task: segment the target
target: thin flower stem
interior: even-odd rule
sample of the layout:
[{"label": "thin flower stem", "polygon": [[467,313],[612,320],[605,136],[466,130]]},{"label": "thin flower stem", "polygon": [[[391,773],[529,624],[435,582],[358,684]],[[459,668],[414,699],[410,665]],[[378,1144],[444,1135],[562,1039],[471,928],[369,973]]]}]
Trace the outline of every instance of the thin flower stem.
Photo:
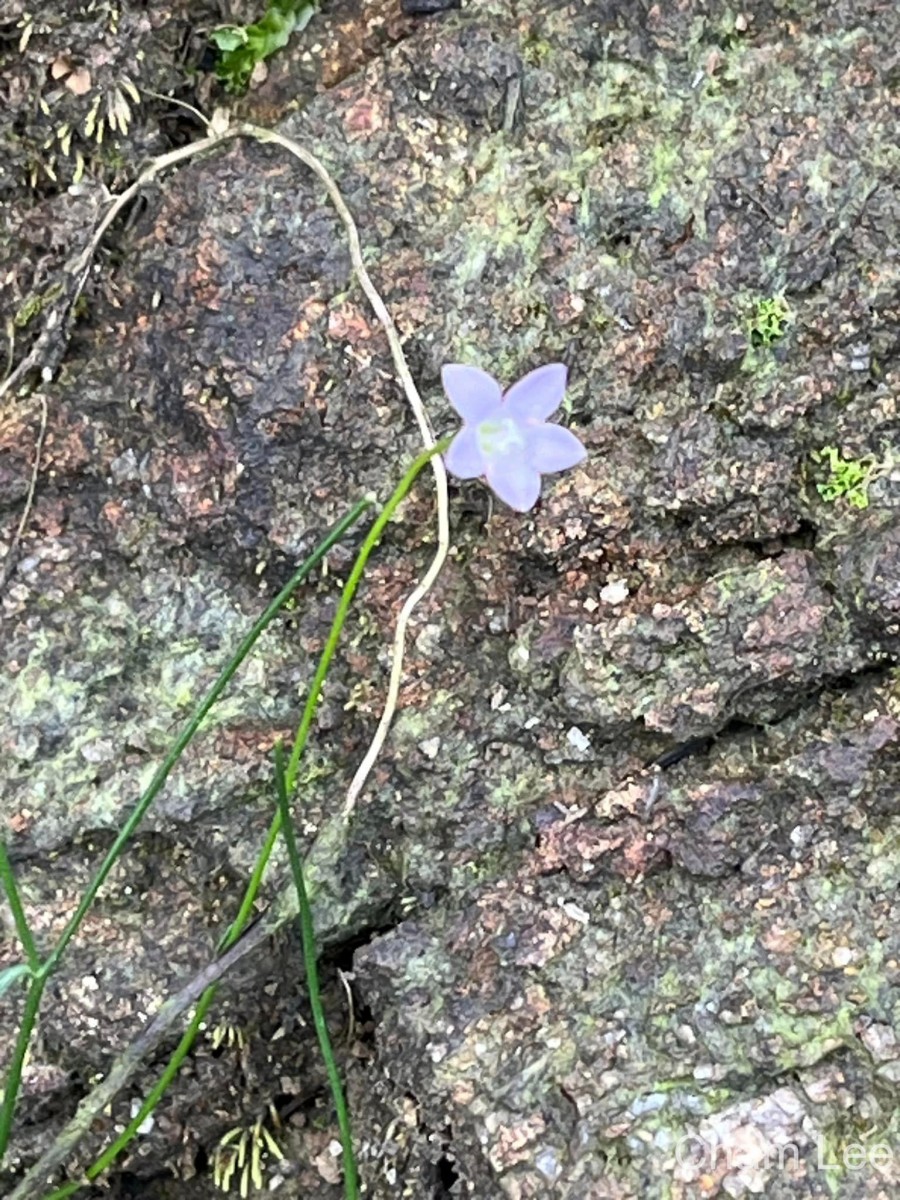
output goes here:
[{"label": "thin flower stem", "polygon": [[99,1176],[128,1144],[160,1099],[178,1072],[193,1043],[197,1033],[217,992],[217,985],[212,985],[199,1000],[194,1014],[164,1070],[138,1112],[118,1137],[87,1169],[82,1180],[71,1181],[44,1196],[42,1200],[63,1200]]},{"label": "thin flower stem", "polygon": [[[293,746],[290,761],[284,773],[284,784],[289,798],[296,784],[299,766],[317,708],[322,687],[340,638],[341,632],[368,559],[393,514],[433,455],[445,451],[451,439],[447,437],[415,459],[366,535],[342,592],[329,634],[310,687]],[[128,1143],[159,1100],[190,1048],[199,1026],[196,1016],[188,1027],[159,1081],[121,1135],[88,1170],[88,1177],[94,1179]],[[219,953],[224,952],[237,941],[251,916],[267,865],[282,827],[282,816],[279,808],[271,822],[236,917],[219,943]],[[198,1011],[207,1012],[218,987],[214,984],[205,990],[198,1004]],[[14,1195],[13,1200],[25,1200]]]},{"label": "thin flower stem", "polygon": [[344,1191],[346,1200],[357,1200],[359,1193],[358,1171],[353,1144],[350,1119],[339,1071],[335,1060],[321,998],[317,966],[317,955],[313,919],[302,866],[291,818],[282,745],[279,741],[275,747],[275,774],[281,827],[287,850],[297,896],[299,925],[300,929],[307,989],[315,1028],[338,1120],[344,1168]]},{"label": "thin flower stem", "polygon": [[268,828],[265,840],[256,861],[236,916],[220,940],[217,949],[221,954],[235,943],[251,917],[256,899],[262,884],[265,872],[279,834],[279,818],[277,812]]},{"label": "thin flower stem", "polygon": [[185,726],[110,849],[75,913],[68,923],[44,969],[51,971],[81,923],[121,852],[164,785],[171,771],[211,710],[259,638],[287,602],[300,583],[304,581],[331,549],[372,503],[365,499],[358,502],[296,571],[282,590],[278,593],[242,640],[237,649]]},{"label": "thin flower stem", "polygon": [[370,555],[397,508],[408,493],[420,472],[433,458],[448,447],[451,440],[448,436],[432,447],[421,452],[413,462],[372,526],[365,538],[343,589],[329,635],[310,688],[306,706],[297,731],[285,775],[289,798],[294,788],[300,761],[317,708],[321,689],[339,640],[344,621]]},{"label": "thin flower stem", "polygon": [[[161,1076],[121,1134],[87,1170],[86,1177],[92,1180],[97,1178],[128,1144],[155,1107],[176,1075],[193,1044],[202,1023],[218,992],[218,983],[213,983],[203,993],[198,1002],[196,1010],[176,1048],[166,1065]],[[264,844],[258,856],[238,913],[219,942],[216,953],[223,954],[237,942],[252,915],[254,904],[279,832],[279,824],[274,820],[270,825]],[[43,1200],[55,1200],[51,1196]]]},{"label": "thin flower stem", "polygon": [[95,1180],[129,1143],[157,1104],[178,1072],[192,1045],[218,990],[218,984],[210,986],[199,1000],[193,1016],[158,1080],[135,1115],[119,1136],[86,1171],[86,1177],[90,1180]]},{"label": "thin flower stem", "polygon": [[[290,139],[255,126],[217,127],[215,121],[209,125],[209,137],[154,160],[135,182],[112,203],[75,269],[82,274],[68,303],[69,310],[83,287],[91,259],[113,218],[144,183],[165,168],[180,163],[241,134],[261,142],[275,142],[302,160],[321,179],[347,231],[353,266],[362,287],[386,333],[397,371],[427,449],[422,463],[432,460],[437,490],[439,544],[428,572],[403,606],[395,633],[391,673],[385,708],[369,750],[355,778],[344,810],[346,819],[385,738],[397,700],[401,675],[405,632],[412,610],[431,586],[448,552],[449,532],[446,473],[437,452],[446,448],[449,438],[438,446],[405,358],[396,326],[365,268],[356,225],[333,179],[319,160]],[[45,987],[115,863],[197,729],[255,641],[295,587],[367,504],[363,502],[335,531],[325,547],[321,547],[272,604],[242,644],[237,657],[216,682],[207,707],[195,713],[112,846],[90,886],[49,957],[42,964],[34,947],[36,969],[28,992],[23,1020],[8,1071],[0,1114],[0,1161],[8,1144],[25,1058]],[[233,945],[250,914],[269,857],[279,834],[274,820],[240,909],[221,946]],[[308,701],[309,719],[299,727],[285,777],[289,795],[295,784],[298,767],[318,699],[318,688],[312,689]],[[55,1143],[17,1186],[15,1196],[35,1195],[32,1185],[46,1163],[61,1148]],[[31,355],[0,386],[0,396],[39,360]],[[422,467],[414,468],[393,498],[395,508]],[[377,538],[369,543],[353,587]],[[68,1185],[57,1194],[68,1195],[80,1185]],[[29,959],[32,953],[23,939]]]},{"label": "thin flower stem", "polygon": [[[367,534],[343,589],[336,613],[310,689],[292,749],[291,762],[284,774],[289,796],[295,786],[299,765],[318,703],[321,687],[337,646],[342,628],[367,561],[391,517],[433,455],[446,449],[451,439],[446,437],[432,449],[422,452],[414,461]],[[159,1100],[192,1045],[200,1023],[195,1015],[165,1068],[162,1076],[121,1135],[89,1168],[87,1177],[94,1180],[128,1143]],[[280,810],[272,820],[236,917],[218,945],[222,954],[237,941],[251,916],[268,861],[281,830]],[[44,1175],[46,1170],[43,1158],[28,1173],[12,1195],[11,1200],[28,1200],[36,1194],[30,1183]],[[204,991],[198,1002],[197,1011],[206,1014],[218,988],[213,984]],[[56,1200],[69,1195],[82,1184],[72,1182],[43,1200]],[[90,1102],[90,1098],[81,1103],[85,1118],[89,1114]],[[45,1158],[55,1155],[52,1147]]]},{"label": "thin flower stem", "polygon": [[103,1078],[92,1090],[57,1136],[52,1145],[28,1171],[8,1200],[35,1200],[38,1195],[43,1196],[42,1182],[60,1166],[88,1133],[99,1115],[110,1107],[141,1064],[147,1060],[162,1043],[168,1032],[187,1011],[193,1011],[210,984],[225,977],[235,965],[260,948],[271,932],[265,922],[260,922],[247,930],[236,945],[209,963],[164,1002],[138,1035],[114,1060]]}]

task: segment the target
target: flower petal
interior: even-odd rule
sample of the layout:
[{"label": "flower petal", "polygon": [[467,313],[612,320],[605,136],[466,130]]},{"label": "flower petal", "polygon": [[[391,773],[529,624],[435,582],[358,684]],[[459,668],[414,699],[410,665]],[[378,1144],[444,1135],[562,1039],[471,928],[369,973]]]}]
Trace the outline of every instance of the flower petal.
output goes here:
[{"label": "flower petal", "polygon": [[529,430],[529,457],[534,466],[542,473],[556,472],[568,469],[580,462],[586,457],[586,450],[578,438],[566,428],[552,424],[541,424]]},{"label": "flower petal", "polygon": [[487,463],[485,472],[489,485],[498,497],[516,511],[525,512],[531,509],[539,498],[541,482],[540,473],[527,457],[520,454],[493,456]]},{"label": "flower petal", "polygon": [[467,425],[460,430],[451,443],[445,454],[445,464],[448,471],[458,478],[465,479],[477,478],[485,474],[486,465],[478,440],[476,427]]},{"label": "flower petal", "polygon": [[442,367],[442,382],[450,403],[465,422],[479,422],[491,416],[502,403],[502,391],[498,382],[489,374],[479,368],[462,364],[447,364]]},{"label": "flower petal", "polygon": [[563,363],[551,363],[531,371],[509,388],[503,398],[504,406],[511,416],[519,420],[531,419],[544,420],[552,414],[562,402],[566,388],[567,368]]}]

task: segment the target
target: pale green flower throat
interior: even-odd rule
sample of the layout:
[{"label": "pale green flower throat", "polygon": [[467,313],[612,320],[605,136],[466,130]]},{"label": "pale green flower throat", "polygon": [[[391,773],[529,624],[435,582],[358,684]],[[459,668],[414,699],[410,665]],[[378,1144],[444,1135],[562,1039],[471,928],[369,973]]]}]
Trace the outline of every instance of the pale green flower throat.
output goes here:
[{"label": "pale green flower throat", "polygon": [[477,437],[479,448],[486,457],[501,456],[525,447],[525,440],[520,427],[513,418],[500,418],[481,422],[477,427]]}]

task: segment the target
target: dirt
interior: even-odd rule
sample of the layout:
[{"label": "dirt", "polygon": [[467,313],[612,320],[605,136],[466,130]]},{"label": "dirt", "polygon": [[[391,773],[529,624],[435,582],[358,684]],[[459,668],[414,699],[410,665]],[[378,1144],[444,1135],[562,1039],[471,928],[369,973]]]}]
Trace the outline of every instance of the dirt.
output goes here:
[{"label": "dirt", "polygon": [[[380,2],[326,6],[245,99],[225,97],[203,64],[206,32],[221,19],[248,19],[246,7],[59,4],[42,13],[22,51],[22,6],[0,4],[5,160],[0,174],[2,317],[13,322],[12,365],[35,344],[105,201],[148,160],[202,133],[193,115],[147,95],[100,145],[83,134],[87,113],[129,84],[277,126],[320,155],[339,182],[437,428],[454,427],[438,381],[442,362],[474,361],[506,381],[559,358],[571,368],[565,419],[590,450],[586,464],[546,483],[540,508],[523,518],[491,503],[480,483],[452,484],[453,554],[416,620],[398,717],[345,843],[319,846],[378,720],[395,613],[433,548],[434,496],[420,485],[379,548],[326,694],[305,778],[299,831],[328,878],[318,903],[329,1015],[347,1082],[367,1196],[498,1198],[890,1197],[900,1180],[898,946],[900,653],[898,126],[900,16],[885,2],[634,6],[489,0],[425,19]],[[317,182],[278,149],[238,140],[150,185],[105,240],[52,379],[33,371],[0,413],[2,539],[9,546],[27,493],[43,398],[49,417],[33,509],[6,592],[2,818],[25,901],[41,945],[57,933],[172,737],[252,620],[349,502],[369,490],[385,497],[419,445],[381,330],[354,281],[342,226]],[[270,747],[291,731],[359,534],[353,535],[248,662],[143,825],[51,987],[28,1068],[6,1184],[34,1161],[159,1004],[211,959],[271,818]],[[230,980],[205,1037],[109,1185],[118,1196],[216,1196],[211,1167],[221,1137],[264,1120],[286,1156],[266,1165],[282,1196],[339,1197],[335,1126],[309,1023],[296,936],[286,927]],[[95,1125],[69,1172],[90,1163],[160,1072],[176,1033]],[[824,499],[827,446],[873,468],[857,498]],[[7,1055],[21,999],[4,998],[0,1040]],[[4,912],[0,967],[20,957]]]}]

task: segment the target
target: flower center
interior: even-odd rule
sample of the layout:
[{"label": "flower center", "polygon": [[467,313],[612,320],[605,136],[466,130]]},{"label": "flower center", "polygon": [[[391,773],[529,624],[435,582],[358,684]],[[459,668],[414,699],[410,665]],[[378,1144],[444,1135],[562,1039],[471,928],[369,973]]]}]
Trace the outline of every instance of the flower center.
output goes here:
[{"label": "flower center", "polygon": [[479,448],[484,456],[488,458],[505,455],[517,449],[524,449],[525,439],[515,420],[511,418],[498,418],[480,423],[477,427],[477,439]]}]

